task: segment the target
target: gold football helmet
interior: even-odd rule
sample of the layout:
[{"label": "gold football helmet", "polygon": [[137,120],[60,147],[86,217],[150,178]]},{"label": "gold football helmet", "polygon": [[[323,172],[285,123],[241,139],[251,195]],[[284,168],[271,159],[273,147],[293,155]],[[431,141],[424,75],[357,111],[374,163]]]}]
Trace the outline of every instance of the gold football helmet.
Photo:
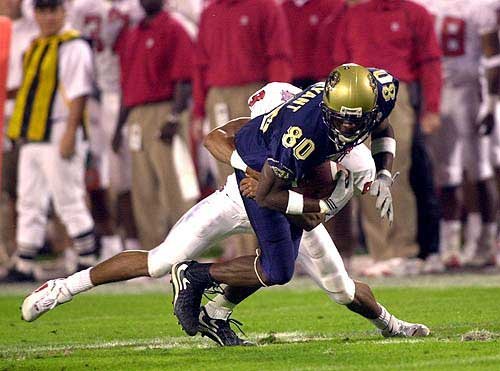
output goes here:
[{"label": "gold football helmet", "polygon": [[352,147],[363,141],[369,134],[376,121],[377,109],[377,98],[378,92],[374,77],[368,69],[362,66],[351,63],[341,65],[333,70],[326,81],[322,105],[321,103],[323,119],[329,130],[329,137],[336,145],[338,149]]}]

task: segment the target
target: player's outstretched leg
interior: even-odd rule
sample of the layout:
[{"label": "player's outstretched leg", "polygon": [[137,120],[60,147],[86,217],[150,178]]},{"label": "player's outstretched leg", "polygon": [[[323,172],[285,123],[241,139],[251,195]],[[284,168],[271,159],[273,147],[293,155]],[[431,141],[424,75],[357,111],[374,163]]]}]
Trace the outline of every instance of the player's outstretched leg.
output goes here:
[{"label": "player's outstretched leg", "polygon": [[411,323],[400,320],[390,313],[381,305],[377,302],[370,288],[367,284],[355,280],[355,295],[353,301],[346,305],[348,309],[363,316],[371,321],[380,331],[384,337],[424,337],[429,335],[430,331],[428,327],[422,324]]},{"label": "player's outstretched leg", "polygon": [[78,272],[66,278],[57,279],[48,281],[34,291],[24,299],[21,307],[22,319],[29,322],[34,321],[43,314],[61,304],[71,301],[74,295],[81,293],[99,285],[113,282],[122,281],[138,277],[149,276],[148,267],[148,251],[130,250],[121,253],[93,267]]}]

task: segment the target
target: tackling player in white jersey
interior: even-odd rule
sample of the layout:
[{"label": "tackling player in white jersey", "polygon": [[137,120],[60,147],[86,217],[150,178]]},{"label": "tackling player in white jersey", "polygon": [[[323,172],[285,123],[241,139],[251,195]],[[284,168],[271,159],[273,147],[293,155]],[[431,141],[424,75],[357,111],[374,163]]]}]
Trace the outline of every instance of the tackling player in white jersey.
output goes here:
[{"label": "tackling player in white jersey", "polygon": [[[91,269],[79,272],[65,279],[51,280],[44,284],[25,299],[22,308],[23,320],[32,321],[59,304],[70,301],[74,295],[88,290],[97,285],[130,279],[141,276],[162,277],[170,271],[172,265],[187,258],[192,258],[200,254],[215,242],[232,234],[249,232],[251,228],[238,188],[235,176],[232,173],[223,189],[212,194],[190,209],[173,228],[163,243],[151,251],[131,251],[123,252]],[[324,226],[321,224],[312,230],[304,233],[298,259],[313,280],[337,303],[347,305],[355,303],[359,306],[358,310],[351,309],[369,319],[386,337],[397,336],[426,336],[430,333],[426,326],[404,322],[391,315],[387,310],[376,302],[368,286],[360,282],[353,281],[348,275],[336,248]],[[241,345],[245,343],[229,328],[229,317],[235,304],[229,300],[226,296],[219,295],[200,311],[200,332],[221,345]],[[375,166],[367,146],[361,145],[352,150],[342,161],[346,168],[351,169],[351,182],[340,181],[332,196],[338,204],[345,205],[355,191],[361,193],[366,189],[365,184],[374,179]],[[272,83],[263,88],[268,93],[265,100],[258,101],[251,108],[253,116],[259,112],[265,112],[279,104],[299,90],[291,85],[282,83]],[[380,316],[370,316],[371,311],[380,311]]]},{"label": "tackling player in white jersey", "polygon": [[[431,140],[431,147],[436,158],[437,180],[440,187],[443,210],[440,246],[443,261],[448,268],[458,266],[462,263],[460,254],[461,240],[461,214],[463,203],[463,173],[465,169],[469,178],[478,189],[479,201],[478,207],[481,214],[482,225],[475,258],[469,263],[477,267],[494,263],[496,233],[497,229],[495,218],[498,206],[498,196],[496,192],[490,155],[490,134],[493,121],[493,112],[498,100],[500,58],[496,34],[497,26],[496,15],[491,9],[490,0],[471,1],[465,0],[419,0],[435,17],[435,26],[441,45],[443,56],[443,80],[441,116],[442,120],[442,128]],[[486,75],[488,82],[488,89],[480,101],[479,65],[481,61],[486,68]]]},{"label": "tackling player in white jersey", "polygon": [[110,188],[117,195],[118,218],[125,230],[126,235],[125,248],[137,248],[136,233],[130,201],[131,173],[131,157],[128,146],[121,146],[116,153],[112,150],[111,143],[118,121],[121,101],[120,70],[119,59],[113,49],[116,39],[125,25],[138,23],[143,17],[144,12],[138,0],[75,0],[70,9],[70,20],[73,26],[92,42],[96,72],[96,80],[99,91],[99,102],[89,106],[96,111],[89,115],[98,119],[90,127],[90,141],[94,164],[97,168],[99,175],[97,189],[89,189],[94,208],[97,227],[100,228],[102,252],[108,257],[121,250],[121,242],[117,235],[113,235],[113,227],[108,209],[106,189]]}]

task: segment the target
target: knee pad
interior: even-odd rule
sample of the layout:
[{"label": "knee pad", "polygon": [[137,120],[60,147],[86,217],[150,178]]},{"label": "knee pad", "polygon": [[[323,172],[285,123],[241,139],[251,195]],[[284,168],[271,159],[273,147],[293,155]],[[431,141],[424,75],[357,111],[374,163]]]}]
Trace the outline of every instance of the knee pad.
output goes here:
[{"label": "knee pad", "polygon": [[164,276],[171,271],[172,264],[164,259],[162,259],[161,249],[162,243],[159,246],[152,250],[148,252],[148,272],[151,277],[156,278],[160,278]]},{"label": "knee pad", "polygon": [[294,271],[294,266],[292,265],[291,267],[285,266],[279,267],[271,271],[267,269],[263,268],[266,278],[266,282],[265,282],[268,286],[277,285],[283,285],[287,283],[292,279]]},{"label": "knee pad", "polygon": [[338,275],[336,276],[328,276],[322,277],[322,283],[324,288],[328,293],[328,294],[335,302],[339,304],[344,305],[350,304],[353,300],[355,295],[355,285],[353,280],[349,276]]}]

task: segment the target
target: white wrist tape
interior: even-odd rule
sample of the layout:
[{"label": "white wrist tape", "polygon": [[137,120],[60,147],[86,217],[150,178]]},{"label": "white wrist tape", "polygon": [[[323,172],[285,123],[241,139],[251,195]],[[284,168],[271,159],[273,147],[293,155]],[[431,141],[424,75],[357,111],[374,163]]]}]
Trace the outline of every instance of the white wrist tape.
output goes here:
[{"label": "white wrist tape", "polygon": [[391,153],[395,158],[396,150],[396,142],[394,138],[388,137],[383,137],[375,139],[374,139],[371,144],[371,151],[372,155],[375,155],[382,152],[387,152]]},{"label": "white wrist tape", "polygon": [[385,175],[392,179],[392,175],[390,171],[386,169],[382,169],[380,170],[376,173],[376,177],[380,175]]},{"label": "white wrist tape", "polygon": [[500,66],[500,54],[497,54],[490,57],[482,57],[481,60],[481,64],[487,69],[496,67]]},{"label": "white wrist tape", "polygon": [[295,215],[299,215],[303,213],[304,202],[303,195],[299,193],[289,190],[288,193],[289,193],[288,202],[286,210],[286,214]]},{"label": "white wrist tape", "polygon": [[327,204],[324,200],[320,200],[319,202],[320,212],[325,214],[331,211]]},{"label": "white wrist tape", "polygon": [[248,166],[247,165],[240,156],[236,150],[234,150],[231,155],[230,159],[230,163],[233,168],[241,170],[244,172],[246,171]]}]

